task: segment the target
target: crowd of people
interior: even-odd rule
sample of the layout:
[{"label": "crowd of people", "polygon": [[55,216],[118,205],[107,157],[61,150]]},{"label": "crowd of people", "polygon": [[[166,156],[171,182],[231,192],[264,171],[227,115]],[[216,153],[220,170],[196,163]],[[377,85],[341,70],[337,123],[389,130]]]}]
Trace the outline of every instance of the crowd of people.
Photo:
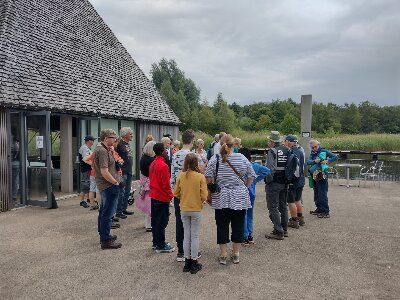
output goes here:
[{"label": "crowd of people", "polygon": [[[169,221],[169,208],[173,205],[175,214],[177,262],[185,262],[183,272],[197,273],[203,266],[197,261],[201,256],[199,243],[203,208],[206,203],[214,209],[216,226],[217,243],[219,247],[218,262],[225,266],[229,260],[236,264],[240,262],[240,248],[253,245],[253,212],[256,195],[255,185],[264,180],[268,213],[273,226],[273,231],[264,236],[269,239],[282,240],[288,236],[288,227],[299,228],[305,224],[302,200],[302,193],[305,182],[305,177],[310,176],[314,191],[314,200],[316,209],[310,212],[320,218],[329,218],[327,165],[337,159],[336,155],[323,148],[317,140],[310,140],[311,154],[307,160],[296,136],[291,134],[283,138],[278,131],[271,131],[267,138],[268,148],[265,166],[252,161],[250,149],[242,146],[241,140],[223,132],[216,135],[208,150],[204,150],[204,141],[200,139],[194,141],[195,136],[192,130],[187,130],[182,133],[182,144],[167,134],[157,143],[151,135],[147,136],[142,151],[140,166],[139,194],[136,200],[136,205],[144,214],[144,226],[147,232],[152,232],[152,248],[155,253],[169,253],[175,251],[175,247],[167,241],[165,232]],[[81,205],[83,205],[85,193],[89,193],[90,205],[91,209],[99,209],[98,226],[101,249],[118,249],[123,245],[116,241],[118,236],[110,234],[110,229],[119,227],[119,219],[124,219],[134,213],[127,210],[128,199],[131,188],[133,153],[129,143],[133,136],[133,131],[128,126],[121,129],[120,140],[113,129],[102,129],[99,142],[92,154],[90,149],[95,139],[91,136],[86,136],[84,144],[79,151],[82,163],[87,165],[82,170],[82,192]],[[298,163],[295,176],[288,176],[288,162],[294,159]],[[304,174],[305,164],[309,166],[308,174]],[[232,250],[227,249],[231,243]]]}]

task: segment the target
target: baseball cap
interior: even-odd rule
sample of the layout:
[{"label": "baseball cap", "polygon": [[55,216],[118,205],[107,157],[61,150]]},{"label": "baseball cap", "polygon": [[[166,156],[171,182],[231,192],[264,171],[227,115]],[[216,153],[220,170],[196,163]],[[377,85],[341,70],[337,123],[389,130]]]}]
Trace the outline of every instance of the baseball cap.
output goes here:
[{"label": "baseball cap", "polygon": [[298,142],[298,139],[296,135],[290,135],[292,134],[288,135],[287,135],[285,139],[286,140],[290,142]]},{"label": "baseball cap", "polygon": [[94,141],[95,140],[93,136],[92,135],[89,135],[85,136],[84,140],[87,141],[92,140],[90,141]]}]

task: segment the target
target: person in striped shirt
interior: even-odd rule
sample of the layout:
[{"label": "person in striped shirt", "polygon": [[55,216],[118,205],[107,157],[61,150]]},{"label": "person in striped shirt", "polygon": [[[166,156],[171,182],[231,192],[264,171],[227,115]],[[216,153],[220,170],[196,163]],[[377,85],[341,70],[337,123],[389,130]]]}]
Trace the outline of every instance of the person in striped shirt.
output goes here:
[{"label": "person in striped shirt", "polygon": [[[231,239],[233,250],[231,257],[233,263],[239,263],[239,253],[241,244],[244,240],[244,221],[246,210],[251,207],[250,198],[248,188],[252,183],[256,175],[251,164],[246,157],[239,153],[234,153],[234,144],[233,137],[229,134],[224,137],[220,152],[214,154],[206,168],[205,173],[207,183],[216,182],[220,188],[220,191],[213,193],[209,192],[207,201],[215,210],[215,217],[217,228],[217,244],[219,244],[220,249],[219,264],[227,265],[227,245]],[[229,228],[230,224],[232,228],[231,237],[229,239]],[[218,163],[218,172],[217,169],[217,161]]]}]

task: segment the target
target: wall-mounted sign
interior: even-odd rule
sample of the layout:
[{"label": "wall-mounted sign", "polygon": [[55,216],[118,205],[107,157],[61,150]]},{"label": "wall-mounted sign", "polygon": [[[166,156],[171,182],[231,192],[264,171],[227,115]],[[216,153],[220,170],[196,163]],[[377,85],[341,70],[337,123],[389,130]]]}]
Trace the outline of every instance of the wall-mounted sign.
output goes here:
[{"label": "wall-mounted sign", "polygon": [[309,132],[302,132],[302,136],[303,138],[307,138],[311,137],[311,133]]},{"label": "wall-mounted sign", "polygon": [[36,136],[36,149],[42,149],[44,145],[44,137],[42,136]]}]

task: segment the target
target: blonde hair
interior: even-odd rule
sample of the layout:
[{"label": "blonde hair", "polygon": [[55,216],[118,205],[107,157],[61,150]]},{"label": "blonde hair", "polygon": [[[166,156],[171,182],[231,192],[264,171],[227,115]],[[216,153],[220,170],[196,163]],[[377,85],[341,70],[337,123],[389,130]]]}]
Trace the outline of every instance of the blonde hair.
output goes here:
[{"label": "blonde hair", "polygon": [[174,146],[180,146],[180,141],[179,140],[175,140],[173,143]]},{"label": "blonde hair", "polygon": [[154,137],[150,134],[148,136],[147,134],[145,141],[145,146],[148,142],[153,141],[154,141]]},{"label": "blonde hair", "polygon": [[228,155],[230,154],[231,150],[234,146],[234,140],[232,136],[233,135],[228,134],[223,137],[223,143],[221,146],[220,153],[222,157],[222,161],[225,162],[228,160]]},{"label": "blonde hair", "polygon": [[233,141],[234,145],[235,145],[239,146],[241,143],[241,139],[236,137],[236,138],[233,139]]},{"label": "blonde hair", "polygon": [[154,153],[153,146],[157,143],[154,141],[151,141],[147,142],[145,146],[143,148],[143,154],[148,155],[146,156],[154,157],[155,155],[155,151]]}]

